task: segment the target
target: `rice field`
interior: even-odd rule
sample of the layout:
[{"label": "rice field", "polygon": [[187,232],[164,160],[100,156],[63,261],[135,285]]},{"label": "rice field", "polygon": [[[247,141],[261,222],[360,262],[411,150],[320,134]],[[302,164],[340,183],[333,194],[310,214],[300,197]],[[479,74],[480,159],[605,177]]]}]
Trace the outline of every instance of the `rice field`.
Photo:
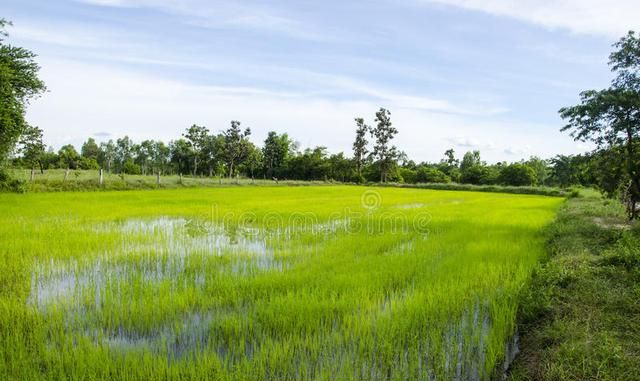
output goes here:
[{"label": "rice field", "polygon": [[0,194],[0,380],[485,380],[515,354],[515,319],[519,295],[544,252],[542,228],[551,221],[563,199],[542,196],[346,186],[270,187],[237,187],[86,193]]}]

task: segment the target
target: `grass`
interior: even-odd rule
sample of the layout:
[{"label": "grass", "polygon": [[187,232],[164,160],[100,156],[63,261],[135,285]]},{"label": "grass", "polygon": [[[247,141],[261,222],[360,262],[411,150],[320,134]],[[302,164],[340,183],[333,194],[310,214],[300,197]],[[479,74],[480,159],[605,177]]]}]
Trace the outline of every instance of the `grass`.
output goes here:
[{"label": "grass", "polygon": [[0,379],[13,380],[304,380],[489,379],[504,356],[515,330],[520,294],[545,251],[542,229],[550,223],[563,199],[529,195],[343,186],[273,187],[265,186],[118,192],[0,194]]},{"label": "grass", "polygon": [[[181,176],[175,175],[161,175],[159,185],[155,175],[125,175],[103,172],[103,185],[99,184],[99,170],[70,170],[65,181],[65,169],[53,169],[47,170],[41,174],[38,170],[34,174],[33,182],[30,178],[32,170],[18,169],[11,169],[10,173],[12,177],[25,183],[23,190],[36,193],[56,191],[93,191],[100,190],[104,191],[125,190],[186,188],[203,187],[223,187],[243,185],[262,186],[272,186],[276,185],[275,181],[263,179],[251,179],[245,178],[235,179],[215,177],[195,177],[188,175]],[[307,185],[318,185],[326,183],[319,181],[303,181],[279,180],[278,185],[292,186]]]},{"label": "grass", "polygon": [[531,285],[525,289],[520,312],[521,354],[514,364],[510,380],[640,380],[640,260],[640,231],[625,220],[623,206],[592,194],[585,197],[569,199],[559,212],[558,219],[549,227],[548,250],[551,256],[536,272]]},{"label": "grass", "polygon": [[[175,175],[162,176],[159,185],[155,175],[121,175],[105,172],[102,186],[100,185],[98,171],[86,170],[70,170],[65,181],[65,170],[59,169],[47,170],[42,174],[36,171],[31,181],[31,171],[23,169],[12,169],[11,175],[25,184],[23,191],[37,192],[60,191],[128,190],[137,189],[164,189],[192,187],[211,187],[249,185],[256,186],[267,185],[272,186],[276,184],[273,180],[259,179],[254,180],[245,178],[237,179],[214,177],[194,177],[186,175],[182,177]],[[379,186],[424,189],[523,194],[532,194],[550,196],[575,196],[577,191],[544,186],[523,186],[479,185],[451,183],[438,183],[400,184],[396,183],[380,184],[371,183],[370,186]],[[307,185],[318,185],[330,183],[335,181],[308,181],[280,180],[277,184],[290,186]]]},{"label": "grass", "polygon": [[557,196],[561,197],[570,196],[574,197],[578,195],[578,190],[568,190],[555,187],[543,186],[519,186],[497,185],[480,185],[453,183],[419,183],[417,184],[390,184],[390,186],[396,186],[406,188],[416,188],[421,189],[444,190],[469,191],[482,192],[503,193],[522,194],[533,194],[549,196]]}]

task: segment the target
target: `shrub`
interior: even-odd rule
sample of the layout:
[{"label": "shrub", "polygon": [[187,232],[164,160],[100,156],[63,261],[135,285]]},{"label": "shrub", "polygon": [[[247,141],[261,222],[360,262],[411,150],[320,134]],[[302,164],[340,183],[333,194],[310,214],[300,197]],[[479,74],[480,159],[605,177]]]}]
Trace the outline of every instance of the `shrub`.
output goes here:
[{"label": "shrub", "polygon": [[445,174],[445,173],[438,169],[427,167],[421,167],[417,170],[415,179],[417,183],[447,183],[451,182],[451,178]]},{"label": "shrub", "polygon": [[15,192],[22,193],[26,191],[26,187],[24,182],[17,179],[11,177],[7,171],[1,168],[0,169],[0,191],[5,192]]},{"label": "shrub", "polygon": [[137,175],[141,174],[141,170],[140,166],[136,164],[131,160],[130,159],[126,161],[125,162],[123,166],[123,173],[128,174]]},{"label": "shrub", "polygon": [[400,177],[401,176],[405,183],[415,184],[416,182],[417,174],[415,170],[413,170],[406,168],[400,168],[398,172],[399,172]]},{"label": "shrub", "polygon": [[523,164],[515,163],[506,166],[501,169],[499,176],[499,182],[504,185],[521,186],[531,186],[536,184],[536,174],[532,168]]},{"label": "shrub", "polygon": [[479,165],[474,166],[463,170],[461,176],[461,182],[466,184],[483,185],[487,185],[496,184],[498,180],[499,174],[496,168]]}]

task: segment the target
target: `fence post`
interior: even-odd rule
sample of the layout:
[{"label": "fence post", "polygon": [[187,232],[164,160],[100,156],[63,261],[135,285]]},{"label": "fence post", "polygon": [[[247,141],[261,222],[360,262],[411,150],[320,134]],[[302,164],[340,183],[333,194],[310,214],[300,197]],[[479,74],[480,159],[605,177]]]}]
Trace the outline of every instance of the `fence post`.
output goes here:
[{"label": "fence post", "polygon": [[101,167],[99,170],[99,185],[102,186],[103,184],[104,179],[103,176],[103,170]]},{"label": "fence post", "polygon": [[160,171],[158,171],[157,174],[156,180],[156,184],[159,186],[161,182],[160,179]]},{"label": "fence post", "polygon": [[34,178],[34,168],[32,168],[30,174],[30,182],[33,182]]},{"label": "fence post", "polygon": [[63,182],[66,182],[68,177],[69,172],[69,168],[67,168],[64,173],[64,177]]}]

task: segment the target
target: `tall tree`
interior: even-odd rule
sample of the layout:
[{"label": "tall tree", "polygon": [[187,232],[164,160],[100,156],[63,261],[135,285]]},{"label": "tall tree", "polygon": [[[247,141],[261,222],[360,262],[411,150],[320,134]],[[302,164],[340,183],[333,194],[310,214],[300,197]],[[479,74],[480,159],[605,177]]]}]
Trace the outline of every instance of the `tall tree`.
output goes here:
[{"label": "tall tree", "polygon": [[78,164],[80,160],[80,156],[73,145],[68,144],[61,147],[58,152],[58,156],[60,161],[60,167],[71,169],[78,169]]},{"label": "tall tree", "polygon": [[356,136],[353,145],[354,164],[355,164],[358,179],[362,179],[362,169],[366,163],[369,152],[367,146],[368,145],[367,136],[370,133],[371,127],[366,124],[363,118],[355,118],[356,124]]},{"label": "tall tree", "polygon": [[247,175],[254,179],[255,172],[259,169],[263,162],[262,151],[252,143],[249,142],[247,146],[248,148],[248,152],[244,164],[245,170]]},{"label": "tall tree", "polygon": [[81,150],[81,155],[83,158],[92,159],[98,160],[99,151],[100,149],[96,142],[94,138],[91,137],[82,145]]},{"label": "tall tree", "polygon": [[154,148],[155,142],[152,140],[144,140],[137,146],[135,163],[140,166],[143,175],[147,174],[149,169],[152,165],[152,160],[154,153]]},{"label": "tall tree", "polygon": [[25,119],[25,110],[30,100],[43,93],[46,89],[44,82],[37,76],[40,68],[34,59],[36,55],[30,51],[23,48],[10,45],[5,41],[8,34],[5,27],[12,24],[8,21],[0,18],[0,166],[15,147],[23,133],[29,129]]},{"label": "tall tree", "polygon": [[203,156],[204,148],[206,144],[209,131],[206,127],[194,124],[190,127],[189,127],[183,135],[191,146],[193,155],[193,173],[194,177],[197,174],[198,166]]},{"label": "tall tree", "polygon": [[221,165],[224,147],[224,139],[221,133],[217,135],[207,135],[203,149],[203,155],[204,165],[206,165],[208,169],[208,173],[210,177],[212,176],[220,170],[221,170]]},{"label": "tall tree", "polygon": [[279,176],[279,173],[288,157],[292,146],[291,141],[286,133],[279,136],[275,131],[270,131],[264,142],[264,145],[262,149],[263,165],[267,176],[270,177]]},{"label": "tall tree", "polygon": [[190,163],[192,163],[193,154],[193,149],[191,144],[185,139],[178,139],[178,140],[170,142],[169,146],[170,152],[170,161],[174,167],[177,173],[182,174],[190,172]]},{"label": "tall tree", "polygon": [[373,150],[371,154],[375,159],[379,166],[380,172],[380,182],[386,182],[390,171],[396,162],[399,153],[396,147],[391,144],[392,140],[399,131],[393,126],[390,118],[391,114],[386,108],[381,108],[376,114],[375,122],[377,123],[375,128],[371,129],[371,133],[375,140]]},{"label": "tall tree", "polygon": [[576,141],[593,141],[601,152],[617,152],[616,147],[621,147],[623,159],[626,167],[625,176],[618,181],[628,183],[626,187],[627,212],[630,219],[638,219],[638,204],[640,200],[640,162],[638,150],[640,134],[640,39],[631,31],[614,45],[615,50],[610,56],[609,64],[615,76],[609,88],[601,90],[590,90],[580,93],[580,104],[575,106],[562,108],[559,112],[562,118],[569,122],[560,130],[569,132]]},{"label": "tall tree", "polygon": [[44,171],[42,160],[43,156],[45,153],[45,145],[43,141],[43,132],[40,128],[32,126],[27,126],[22,135],[19,142],[19,151],[25,160],[30,163],[32,170],[34,169],[36,164],[38,164],[42,174]]},{"label": "tall tree", "polygon": [[166,173],[167,172],[170,156],[170,150],[168,146],[164,142],[160,141],[154,141],[153,143],[152,156],[151,160],[153,167],[154,172]]},{"label": "tall tree", "polygon": [[224,158],[228,171],[228,176],[233,177],[236,166],[241,164],[248,154],[248,137],[250,136],[251,132],[250,128],[246,128],[243,132],[240,127],[241,123],[238,121],[231,121],[231,127],[223,132],[224,140]]},{"label": "tall tree", "polygon": [[100,149],[98,157],[98,162],[101,168],[106,168],[107,172],[111,173],[112,167],[116,158],[116,146],[112,139],[106,143],[102,142],[100,145]]},{"label": "tall tree", "polygon": [[117,138],[115,145],[115,162],[117,165],[117,171],[121,174],[124,170],[126,162],[133,162],[135,145],[134,143],[127,135],[122,138]]}]

